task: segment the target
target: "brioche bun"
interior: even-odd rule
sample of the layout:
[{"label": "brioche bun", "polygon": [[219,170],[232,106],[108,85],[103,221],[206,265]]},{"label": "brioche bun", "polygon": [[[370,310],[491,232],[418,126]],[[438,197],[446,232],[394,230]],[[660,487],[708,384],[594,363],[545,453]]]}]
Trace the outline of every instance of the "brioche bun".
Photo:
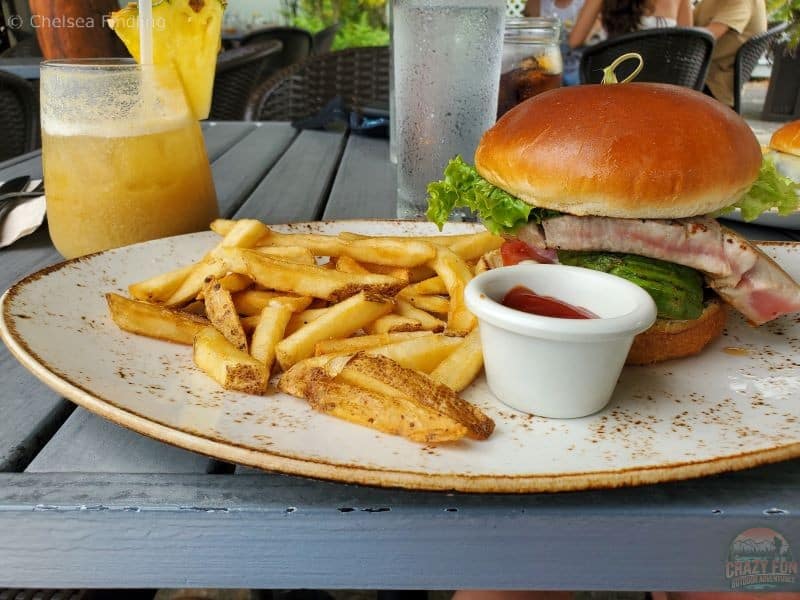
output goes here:
[{"label": "brioche bun", "polygon": [[629,218],[677,218],[708,214],[733,204],[756,180],[762,160],[760,146],[750,127],[740,116],[714,99],[687,88],[663,84],[629,83],[613,85],[586,85],[562,88],[541,94],[514,107],[484,134],[474,156],[476,169],[486,180],[532,205],[573,214]]},{"label": "brioche bun", "polygon": [[800,120],[796,120],[785,124],[774,132],[769,143],[770,149],[800,157]]},{"label": "brioche bun", "polygon": [[636,336],[626,360],[627,365],[645,365],[696,354],[723,332],[727,317],[726,307],[720,300],[715,298],[706,302],[703,313],[695,320],[674,320],[658,319],[651,328]]}]

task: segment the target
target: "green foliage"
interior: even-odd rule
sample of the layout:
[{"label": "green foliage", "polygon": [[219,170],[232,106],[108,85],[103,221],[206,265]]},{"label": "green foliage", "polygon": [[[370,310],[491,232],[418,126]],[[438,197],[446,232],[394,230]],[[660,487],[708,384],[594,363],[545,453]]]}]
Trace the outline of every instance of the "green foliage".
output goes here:
[{"label": "green foliage", "polygon": [[767,6],[768,18],[770,22],[789,22],[790,26],[786,33],[789,39],[788,48],[792,50],[796,49],[800,43],[800,0],[767,0]]},{"label": "green foliage", "polygon": [[282,13],[289,24],[315,33],[325,28],[338,23],[339,29],[333,43],[332,50],[338,50],[353,47],[388,45],[389,35],[386,20],[386,0],[282,0]]}]

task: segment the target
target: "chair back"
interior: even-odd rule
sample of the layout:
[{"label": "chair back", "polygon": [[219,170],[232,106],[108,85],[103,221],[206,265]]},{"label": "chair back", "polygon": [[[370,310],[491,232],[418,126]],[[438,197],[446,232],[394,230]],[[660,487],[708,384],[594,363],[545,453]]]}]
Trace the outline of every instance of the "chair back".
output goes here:
[{"label": "chair back", "polygon": [[[636,76],[636,81],[667,83],[702,90],[709,66],[714,45],[714,37],[704,30],[674,27],[643,30],[619,36],[588,47],[583,51],[580,67],[580,75],[581,83],[601,83],[603,75],[602,69],[608,66],[621,55],[630,52],[635,52],[641,55],[644,61],[643,70]],[[636,68],[636,61],[631,60],[624,63],[615,71],[620,82]]]},{"label": "chair back", "polygon": [[219,55],[215,75],[210,118],[214,120],[242,120],[249,95],[257,83],[270,75],[277,67],[277,57],[281,54],[282,46],[279,41],[269,41],[224,51]]},{"label": "chair back", "polygon": [[734,85],[733,89],[734,101],[734,109],[737,113],[741,113],[741,96],[742,88],[751,78],[754,70],[760,58],[788,27],[789,23],[781,23],[763,33],[755,35],[742,45],[736,53],[734,68]]},{"label": "chair back", "polygon": [[246,111],[246,120],[296,120],[316,114],[332,99],[341,96],[345,105],[351,108],[367,106],[389,106],[389,48],[384,46],[355,48],[310,57],[305,61],[281,71],[258,87],[251,96]]},{"label": "chair back", "polygon": [[313,37],[312,54],[322,54],[330,51],[336,35],[340,27],[341,26],[337,23],[314,34]]},{"label": "chair back", "polygon": [[271,27],[252,31],[242,38],[240,46],[244,46],[276,40],[282,43],[283,47],[281,54],[276,60],[277,69],[284,68],[301,61],[310,55],[313,45],[313,38],[310,32],[303,29],[292,27]]},{"label": "chair back", "polygon": [[0,137],[0,161],[34,150],[37,146],[39,117],[38,104],[35,92],[31,84],[27,81],[15,75],[0,70],[0,129],[3,133]]}]

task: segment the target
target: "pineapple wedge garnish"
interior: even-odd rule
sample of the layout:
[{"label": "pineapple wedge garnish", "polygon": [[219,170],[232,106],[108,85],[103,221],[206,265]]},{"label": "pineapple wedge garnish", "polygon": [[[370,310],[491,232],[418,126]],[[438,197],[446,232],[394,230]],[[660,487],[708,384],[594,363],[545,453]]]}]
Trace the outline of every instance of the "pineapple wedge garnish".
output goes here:
[{"label": "pineapple wedge garnish", "polygon": [[[153,0],[153,58],[155,65],[174,63],[193,113],[199,120],[209,116],[217,56],[221,46],[221,32],[225,2],[221,0]],[[138,63],[140,58],[138,19],[138,4],[131,3],[110,15],[109,24]]]}]

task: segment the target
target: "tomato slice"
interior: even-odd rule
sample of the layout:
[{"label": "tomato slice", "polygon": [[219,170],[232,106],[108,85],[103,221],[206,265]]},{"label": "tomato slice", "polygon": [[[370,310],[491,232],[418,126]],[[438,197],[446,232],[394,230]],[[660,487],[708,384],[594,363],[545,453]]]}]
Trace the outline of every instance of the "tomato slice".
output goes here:
[{"label": "tomato slice", "polygon": [[551,263],[555,261],[537,252],[525,243],[519,240],[508,240],[502,244],[500,251],[504,266],[513,266],[525,260],[530,260],[541,263]]},{"label": "tomato slice", "polygon": [[535,256],[528,245],[521,241],[517,240],[508,240],[503,243],[500,249],[502,260],[504,266],[513,266],[524,260],[536,260]]}]

